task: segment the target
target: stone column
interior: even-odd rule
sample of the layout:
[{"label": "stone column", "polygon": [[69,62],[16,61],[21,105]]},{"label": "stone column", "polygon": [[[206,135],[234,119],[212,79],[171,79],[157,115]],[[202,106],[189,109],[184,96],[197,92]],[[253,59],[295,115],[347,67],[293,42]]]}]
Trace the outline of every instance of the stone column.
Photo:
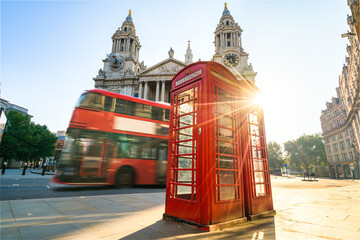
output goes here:
[{"label": "stone column", "polygon": [[159,86],[159,80],[156,80],[156,88],[155,101],[159,101],[159,89],[160,91]]},{"label": "stone column", "polygon": [[139,81],[139,94],[138,92],[139,98],[142,98],[143,94],[143,82]]},{"label": "stone column", "polygon": [[161,101],[164,102],[165,94],[165,80],[162,80],[161,83],[162,84],[161,87]]},{"label": "stone column", "polygon": [[145,98],[147,101],[148,97],[148,83],[146,80],[145,82],[144,96],[144,100]]}]

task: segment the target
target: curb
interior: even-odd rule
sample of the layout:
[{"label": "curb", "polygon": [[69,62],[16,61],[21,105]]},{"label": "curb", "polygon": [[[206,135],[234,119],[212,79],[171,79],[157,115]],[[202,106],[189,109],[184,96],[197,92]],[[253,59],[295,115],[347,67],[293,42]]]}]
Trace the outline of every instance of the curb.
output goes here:
[{"label": "curb", "polygon": [[[56,173],[46,172],[45,171],[45,175],[53,175]],[[36,172],[31,170],[30,172],[34,174],[41,174],[41,172]]]}]

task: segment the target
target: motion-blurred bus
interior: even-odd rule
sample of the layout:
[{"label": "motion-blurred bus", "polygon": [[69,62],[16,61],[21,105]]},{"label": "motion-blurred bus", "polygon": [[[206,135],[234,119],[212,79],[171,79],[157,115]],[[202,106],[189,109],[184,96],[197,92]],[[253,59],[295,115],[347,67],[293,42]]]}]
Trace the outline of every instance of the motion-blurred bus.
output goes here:
[{"label": "motion-blurred bus", "polygon": [[169,105],[145,100],[102,90],[90,90],[83,93],[75,107],[67,132],[67,136],[56,173],[52,180],[56,183],[80,185],[115,185],[121,187],[128,187],[134,184],[166,184],[166,179],[169,121]]}]

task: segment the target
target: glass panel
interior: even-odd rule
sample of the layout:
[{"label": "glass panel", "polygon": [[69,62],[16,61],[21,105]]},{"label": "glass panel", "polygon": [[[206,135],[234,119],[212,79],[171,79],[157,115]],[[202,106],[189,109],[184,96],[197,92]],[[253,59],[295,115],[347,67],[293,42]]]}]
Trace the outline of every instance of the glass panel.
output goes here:
[{"label": "glass panel", "polygon": [[265,184],[256,184],[255,187],[256,192],[256,196],[264,196],[265,194]]},{"label": "glass panel", "polygon": [[185,102],[189,100],[193,99],[193,89],[189,89],[189,90],[183,92],[179,94],[178,95],[178,99],[177,104],[179,104],[183,102]]},{"label": "glass panel", "polygon": [[235,181],[235,173],[231,171],[220,171],[220,184],[233,184],[237,183]]},{"label": "glass panel", "polygon": [[254,113],[250,113],[249,116],[250,123],[253,123],[257,125],[258,123],[257,117],[257,113],[256,112]]},{"label": "glass panel", "polygon": [[253,158],[262,158],[261,150],[256,148],[252,148],[253,156]]},{"label": "glass panel", "polygon": [[177,119],[179,123],[178,124],[179,128],[186,127],[192,125],[193,125],[193,114],[187,114],[189,115],[185,115],[178,118]]},{"label": "glass panel", "polygon": [[190,135],[191,137],[193,134],[193,128],[191,127],[187,128],[181,129],[178,131],[180,134],[184,134],[188,136]]},{"label": "glass panel", "polygon": [[178,157],[178,168],[192,168],[192,156],[181,156],[183,157]]},{"label": "glass panel", "polygon": [[225,169],[234,169],[234,159],[233,157],[221,156],[222,155],[218,156],[220,159],[220,168]]},{"label": "glass panel", "polygon": [[230,143],[219,141],[220,146],[219,147],[219,153],[231,155],[234,155],[233,146],[233,145],[234,144]]},{"label": "glass panel", "polygon": [[254,146],[261,147],[260,140],[260,138],[256,136],[251,136],[251,142],[252,146]]},{"label": "glass panel", "polygon": [[229,93],[219,88],[218,89],[218,97],[222,99],[220,100],[226,101],[230,101],[231,103],[232,99],[232,95]]},{"label": "glass panel", "polygon": [[259,127],[255,125],[251,124],[250,125],[250,130],[252,135],[259,135]]},{"label": "glass panel", "polygon": [[191,101],[186,103],[185,103],[178,106],[178,111],[177,115],[180,115],[188,113],[193,112],[193,102]]},{"label": "glass panel", "polygon": [[220,193],[220,199],[221,201],[226,200],[231,200],[235,199],[235,187],[233,186],[221,186],[219,187]]},{"label": "glass panel", "polygon": [[192,135],[179,134],[178,137],[179,135],[179,140],[178,138],[179,141],[188,140],[192,139]]},{"label": "glass panel", "polygon": [[255,179],[255,183],[263,183],[264,181],[264,172],[254,172]]},{"label": "glass panel", "polygon": [[233,127],[232,124],[232,117],[231,117],[224,115],[220,115],[218,119],[218,124],[225,127],[231,128]]},{"label": "glass panel", "polygon": [[178,170],[178,182],[181,183],[191,183],[192,179],[192,171],[180,170]]},{"label": "glass panel", "polygon": [[253,160],[253,167],[254,169],[252,170],[264,170],[263,163],[263,161],[261,160]]},{"label": "glass panel", "polygon": [[194,187],[193,190],[194,195],[193,196],[193,201],[196,201],[196,187]]},{"label": "glass panel", "polygon": [[[190,154],[192,153],[192,141],[187,141],[189,142],[184,142],[178,143],[178,154]],[[190,147],[188,144],[188,143],[191,143]]]},{"label": "glass panel", "polygon": [[[218,127],[215,129],[220,131],[219,132],[219,137],[221,140],[232,141],[233,141],[233,131],[231,130],[219,127]],[[216,137],[217,135],[217,131],[216,132]]]},{"label": "glass panel", "polygon": [[178,185],[177,187],[177,191],[176,198],[186,199],[187,200],[191,200],[191,186],[184,186]]},{"label": "glass panel", "polygon": [[228,104],[219,102],[216,104],[218,105],[217,108],[219,112],[225,114],[232,115],[232,106]]}]

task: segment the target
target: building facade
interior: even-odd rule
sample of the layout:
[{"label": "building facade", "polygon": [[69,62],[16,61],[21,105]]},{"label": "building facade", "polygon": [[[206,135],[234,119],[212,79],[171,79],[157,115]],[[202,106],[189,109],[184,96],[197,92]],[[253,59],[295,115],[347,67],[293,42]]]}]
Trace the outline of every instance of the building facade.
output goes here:
[{"label": "building facade", "polygon": [[338,97],[333,97],[331,102],[326,102],[326,109],[322,111],[321,117],[320,117],[325,148],[330,172],[330,176],[333,178],[351,178],[352,174],[350,170],[350,166],[354,161],[355,157],[354,150],[352,146],[354,139],[354,135],[353,131],[352,126],[348,124],[346,126],[346,113],[344,104],[339,97],[340,90],[341,89],[337,88]]},{"label": "building facade", "polygon": [[[154,101],[166,102],[170,102],[171,81],[174,76],[183,68],[193,62],[193,56],[189,41],[185,56],[185,60],[181,61],[174,58],[174,51],[171,47],[168,53],[168,58],[150,67],[145,66],[144,61],[139,61],[139,52],[141,47],[139,37],[137,36],[135,27],[130,10],[128,15],[120,28],[112,35],[112,50],[103,61],[104,65],[99,71],[97,76],[92,79],[96,82],[94,87],[122,94],[141,98]],[[215,53],[212,60],[223,64],[229,68],[239,80],[248,80],[255,81],[255,73],[252,68],[252,64],[248,64],[248,55],[242,47],[241,38],[242,30],[232,17],[226,3],[219,23],[215,31]]]},{"label": "building facade", "polygon": [[321,120],[322,130],[326,148],[326,153],[329,164],[331,176],[336,178],[341,177],[348,178],[352,177],[356,178],[360,178],[360,170],[359,166],[360,154],[360,94],[360,33],[359,0],[348,0],[347,2],[352,14],[347,16],[347,20],[350,30],[341,37],[348,37],[349,43],[346,47],[347,56],[345,58],[345,63],[339,78],[339,86],[337,93],[336,103],[327,103],[327,109],[322,111]]}]

